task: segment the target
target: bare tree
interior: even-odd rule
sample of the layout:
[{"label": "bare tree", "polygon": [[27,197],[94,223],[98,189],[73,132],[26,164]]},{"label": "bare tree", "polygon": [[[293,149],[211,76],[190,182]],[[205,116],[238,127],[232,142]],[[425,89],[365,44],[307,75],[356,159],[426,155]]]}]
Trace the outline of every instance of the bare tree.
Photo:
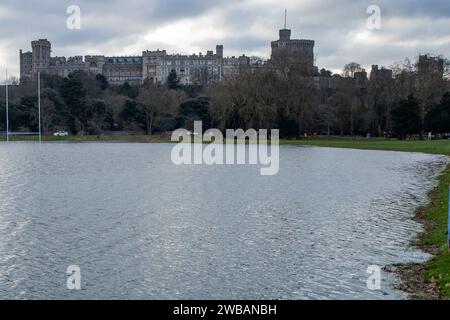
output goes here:
[{"label": "bare tree", "polygon": [[143,115],[147,134],[150,135],[153,133],[153,126],[158,117],[165,113],[174,111],[185,97],[185,94],[177,93],[173,90],[169,90],[164,86],[157,84],[148,84],[143,87],[139,95],[136,100],[139,108]]},{"label": "bare tree", "polygon": [[345,65],[343,70],[342,72],[342,76],[348,78],[353,78],[356,72],[360,72],[364,70],[363,69],[360,64],[359,64],[355,62],[352,62]]}]

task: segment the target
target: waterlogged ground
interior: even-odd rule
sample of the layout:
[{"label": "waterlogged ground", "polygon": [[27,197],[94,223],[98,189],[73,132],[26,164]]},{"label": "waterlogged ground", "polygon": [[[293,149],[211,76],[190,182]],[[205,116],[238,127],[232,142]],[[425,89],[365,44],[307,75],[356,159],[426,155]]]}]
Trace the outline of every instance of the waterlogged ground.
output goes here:
[{"label": "waterlogged ground", "polygon": [[[415,207],[426,202],[426,193],[434,184],[434,178],[448,160],[442,157],[421,154],[317,148],[280,147],[280,170],[277,176],[261,176],[258,166],[174,166],[170,159],[172,144],[62,144],[2,143],[0,147],[0,298],[52,298],[237,299],[404,299],[406,295],[393,289],[395,279],[383,272],[381,291],[369,291],[366,285],[368,266],[422,260],[428,257],[410,247],[410,242],[422,228],[411,219]],[[81,269],[81,291],[71,291],[66,288],[66,270],[69,265],[78,265]]]}]

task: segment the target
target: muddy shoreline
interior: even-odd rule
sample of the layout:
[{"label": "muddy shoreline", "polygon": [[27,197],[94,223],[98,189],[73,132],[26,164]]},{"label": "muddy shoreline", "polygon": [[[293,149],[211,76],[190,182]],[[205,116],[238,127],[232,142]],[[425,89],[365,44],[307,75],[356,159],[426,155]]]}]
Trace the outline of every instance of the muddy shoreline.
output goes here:
[{"label": "muddy shoreline", "polygon": [[[425,278],[426,267],[427,261],[422,263],[417,263],[397,264],[384,267],[385,272],[394,273],[398,278],[400,282],[394,287],[408,294],[408,300],[442,300],[443,298],[440,293],[439,287],[433,279],[427,281]],[[438,183],[428,194],[429,199],[428,203],[424,206],[417,208],[414,215],[413,220],[421,224],[424,229],[412,242],[413,246],[428,254],[432,255],[432,259],[441,253],[440,248],[436,245],[424,245],[423,240],[427,234],[431,232],[436,225],[435,222],[427,218],[427,211],[431,205],[438,201],[437,194],[439,191],[439,179],[444,173],[450,170],[450,163],[442,171],[438,178]]]}]

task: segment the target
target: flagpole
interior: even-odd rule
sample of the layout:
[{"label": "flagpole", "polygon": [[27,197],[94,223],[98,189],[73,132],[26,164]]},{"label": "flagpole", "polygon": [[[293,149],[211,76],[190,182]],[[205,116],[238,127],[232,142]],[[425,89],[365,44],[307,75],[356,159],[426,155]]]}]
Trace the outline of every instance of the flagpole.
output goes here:
[{"label": "flagpole", "polygon": [[39,141],[40,145],[42,141],[41,132],[41,104],[40,81],[40,72],[38,72],[38,112],[39,134]]},{"label": "flagpole", "polygon": [[6,95],[5,93],[6,97],[6,135],[7,143],[9,143],[9,102],[8,77],[8,72],[6,68]]}]

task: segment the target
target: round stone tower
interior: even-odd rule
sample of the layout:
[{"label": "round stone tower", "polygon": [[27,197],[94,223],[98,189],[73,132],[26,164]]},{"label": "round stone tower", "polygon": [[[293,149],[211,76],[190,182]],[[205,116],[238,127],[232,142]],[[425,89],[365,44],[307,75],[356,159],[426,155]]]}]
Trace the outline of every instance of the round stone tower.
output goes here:
[{"label": "round stone tower", "polygon": [[288,66],[295,67],[301,71],[304,75],[311,75],[315,73],[314,60],[314,47],[315,43],[313,40],[299,39],[291,39],[291,30],[284,28],[279,31],[279,40],[273,41],[271,44],[272,51],[271,58],[272,63],[280,65],[281,64]]}]

